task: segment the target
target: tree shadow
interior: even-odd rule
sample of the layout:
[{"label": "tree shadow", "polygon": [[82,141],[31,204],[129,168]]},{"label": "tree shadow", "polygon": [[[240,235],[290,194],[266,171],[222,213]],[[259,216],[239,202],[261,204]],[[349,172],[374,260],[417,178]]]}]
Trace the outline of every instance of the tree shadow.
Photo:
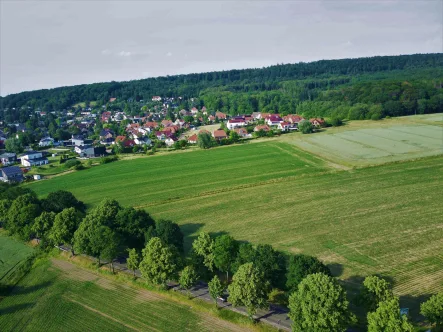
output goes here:
[{"label": "tree shadow", "polygon": [[336,263],[329,263],[331,264],[327,264],[327,266],[330,270],[333,276],[335,277],[339,277],[343,274],[344,268],[342,264]]},{"label": "tree shadow", "polygon": [[422,303],[427,301],[432,295],[433,294],[425,294],[418,296],[406,295],[400,296],[400,307],[403,308],[408,308],[409,310],[409,316],[411,321],[418,322],[420,321],[423,322],[425,318],[420,313],[420,306]]},{"label": "tree shadow", "polygon": [[11,314],[12,314],[17,311],[20,311],[25,310],[32,307],[35,304],[31,303],[24,303],[20,304],[9,306],[5,308],[0,309],[0,316]]},{"label": "tree shadow", "polygon": [[9,286],[3,285],[0,286],[0,293],[2,296],[21,295],[32,293],[41,289],[44,288],[51,286],[53,283],[49,281],[47,281],[36,285],[27,287],[18,285],[13,285]]},{"label": "tree shadow", "polygon": [[198,236],[199,230],[205,225],[201,223],[188,223],[186,224],[182,224],[181,223],[180,228],[184,236],[184,252],[187,253],[192,247],[192,243]]}]

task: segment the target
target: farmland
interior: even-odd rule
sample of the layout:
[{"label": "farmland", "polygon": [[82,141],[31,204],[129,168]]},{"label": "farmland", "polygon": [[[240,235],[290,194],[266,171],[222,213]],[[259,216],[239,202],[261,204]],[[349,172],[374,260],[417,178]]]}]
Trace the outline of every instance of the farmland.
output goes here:
[{"label": "farmland", "polygon": [[39,261],[29,274],[24,277],[10,295],[0,302],[0,331],[18,330],[23,331],[62,331],[66,330],[75,331],[177,331],[182,330],[205,331],[244,331],[248,328],[224,321],[206,312],[198,311],[158,293],[154,293],[128,284],[114,281],[100,275],[78,267],[70,262],[58,259],[46,260]]},{"label": "farmland", "polygon": [[[439,156],[369,167],[354,168],[360,162],[350,153],[339,158],[328,158],[332,163],[298,148],[296,140],[305,140],[305,135],[291,134],[277,139],[204,151],[184,152],[117,162],[35,183],[29,186],[42,196],[58,189],[70,190],[80,199],[91,205],[95,204],[105,197],[115,198],[123,204],[146,209],[156,218],[170,219],[180,224],[185,234],[187,249],[198,232],[231,233],[235,238],[256,243],[268,243],[286,252],[311,254],[328,263],[335,274],[351,287],[357,285],[363,276],[377,272],[393,279],[395,292],[403,297],[422,296],[443,290],[443,256],[438,254],[443,251],[443,227],[441,203],[443,199],[440,188],[443,184],[443,158]],[[371,134],[357,134],[369,144],[387,145],[393,125],[404,126],[400,134],[405,136],[392,138],[404,149],[393,150],[390,154],[414,159],[428,153],[438,154],[438,130],[443,130],[438,121],[415,117],[415,126],[410,118],[391,121],[373,122],[369,125],[351,125],[308,136],[309,141],[333,133],[350,136],[354,130],[366,130],[384,138],[383,142],[373,140]],[[421,150],[411,154],[400,142],[410,146],[414,141]],[[379,160],[373,153],[367,160],[375,160],[374,164],[392,160],[382,155]]]},{"label": "farmland", "polygon": [[27,257],[32,253],[33,249],[16,240],[12,238],[8,237],[2,233],[0,233],[0,260],[3,262],[0,262],[0,281],[8,276],[20,262]]}]

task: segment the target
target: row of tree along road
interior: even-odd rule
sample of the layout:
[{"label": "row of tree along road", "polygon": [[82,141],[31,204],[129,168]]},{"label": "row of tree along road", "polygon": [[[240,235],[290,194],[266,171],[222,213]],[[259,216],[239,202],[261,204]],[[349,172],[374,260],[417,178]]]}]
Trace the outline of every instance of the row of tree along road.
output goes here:
[{"label": "row of tree along road", "polygon": [[[79,253],[96,257],[100,266],[100,259],[109,262],[113,271],[113,259],[125,254],[128,270],[140,270],[142,276],[148,283],[165,288],[168,281],[178,280],[183,289],[189,290],[200,280],[208,280],[209,293],[217,304],[217,299],[229,294],[228,299],[233,305],[245,307],[251,319],[258,309],[268,307],[269,303],[288,305],[293,331],[344,331],[352,326],[366,324],[369,331],[412,331],[413,327],[406,315],[400,315],[399,299],[392,293],[391,286],[386,280],[375,276],[368,276],[362,285],[360,294],[352,300],[354,305],[366,308],[367,315],[358,320],[351,311],[346,291],[332,275],[328,267],[314,257],[300,254],[288,255],[276,250],[270,245],[243,243],[226,234],[216,236],[203,232],[194,240],[188,254],[184,250],[184,237],[179,225],[169,220],[155,221],[146,211],[122,206],[115,200],[106,199],[87,212],[84,204],[76,199],[70,192],[60,191],[51,193],[44,199],[38,199],[35,193],[27,188],[0,184],[0,223],[9,233],[26,241],[34,237],[40,238],[40,247],[49,249],[62,244],[70,245],[73,255]],[[443,328],[443,294],[437,294],[421,305],[421,313],[438,329]]]}]

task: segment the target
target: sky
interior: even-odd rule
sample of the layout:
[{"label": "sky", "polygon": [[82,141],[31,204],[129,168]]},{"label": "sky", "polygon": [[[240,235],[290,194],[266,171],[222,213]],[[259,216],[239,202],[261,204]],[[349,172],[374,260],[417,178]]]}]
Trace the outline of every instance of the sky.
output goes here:
[{"label": "sky", "polygon": [[38,1],[0,0],[0,96],[24,91],[96,82],[120,81],[159,76],[244,68],[256,68],[282,63],[308,62],[323,59],[351,58],[367,56],[443,52],[443,0],[425,0],[369,1],[359,0],[337,1],[171,1],[74,1],[52,0]]}]

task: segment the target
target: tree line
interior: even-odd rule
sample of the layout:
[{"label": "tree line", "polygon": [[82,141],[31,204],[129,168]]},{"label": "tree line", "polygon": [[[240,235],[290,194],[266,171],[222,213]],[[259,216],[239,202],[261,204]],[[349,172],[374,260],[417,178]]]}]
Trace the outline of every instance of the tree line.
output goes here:
[{"label": "tree line", "polygon": [[[184,236],[178,224],[168,220],[154,220],[146,211],[122,206],[114,199],[105,199],[90,210],[70,192],[61,190],[51,193],[45,199],[38,199],[33,191],[23,187],[0,184],[0,223],[12,235],[26,241],[35,237],[39,239],[41,247],[50,249],[55,245],[70,245],[73,255],[80,253],[96,257],[99,265],[103,259],[114,271],[113,262],[116,257],[123,255],[127,258],[127,267],[135,273],[138,269],[147,283],[164,287],[168,281],[177,280],[183,289],[189,290],[200,280],[208,280],[209,293],[215,302],[227,292],[229,301],[235,306],[244,306],[252,319],[258,308],[267,308],[270,302],[288,305],[293,331],[345,331],[358,321],[351,309],[346,291],[332,274],[329,268],[315,257],[302,254],[290,255],[274,249],[271,245],[240,242],[228,234],[214,235],[202,231],[193,242],[187,254],[184,249]],[[413,327],[406,316],[400,316],[399,299],[393,294],[391,285],[385,279],[375,276],[368,276],[364,281],[359,295],[352,300],[355,305],[364,307],[367,312],[368,331],[413,331]],[[443,292],[433,296],[421,305],[421,313],[438,329],[443,327]]]}]

